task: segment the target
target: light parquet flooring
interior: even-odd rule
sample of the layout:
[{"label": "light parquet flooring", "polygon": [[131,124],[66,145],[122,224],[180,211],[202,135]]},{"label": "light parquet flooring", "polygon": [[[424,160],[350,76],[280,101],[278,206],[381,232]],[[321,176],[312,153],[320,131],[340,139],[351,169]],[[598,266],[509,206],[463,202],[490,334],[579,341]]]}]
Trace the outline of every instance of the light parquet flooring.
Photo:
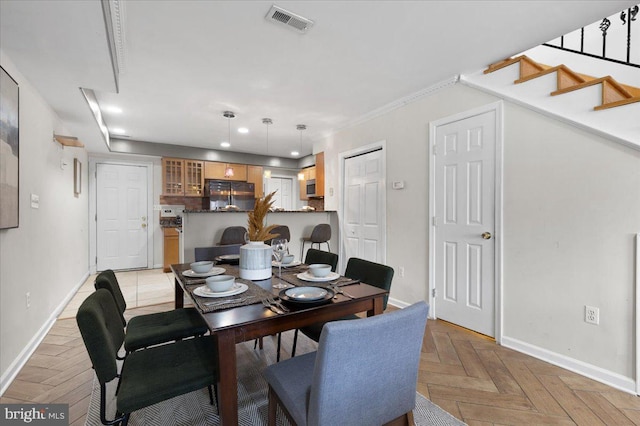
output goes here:
[{"label": "light parquet flooring", "polygon": [[[471,426],[505,425],[640,425],[640,399],[574,373],[497,345],[490,339],[445,322],[429,320],[424,336],[417,391]],[[84,425],[92,388],[93,372],[74,318],[58,320],[18,376],[0,399],[0,403],[65,403],[70,405],[70,425]],[[172,309],[172,303],[136,308],[127,311],[129,316]],[[287,357],[290,346],[287,338],[283,344],[283,358]]]}]

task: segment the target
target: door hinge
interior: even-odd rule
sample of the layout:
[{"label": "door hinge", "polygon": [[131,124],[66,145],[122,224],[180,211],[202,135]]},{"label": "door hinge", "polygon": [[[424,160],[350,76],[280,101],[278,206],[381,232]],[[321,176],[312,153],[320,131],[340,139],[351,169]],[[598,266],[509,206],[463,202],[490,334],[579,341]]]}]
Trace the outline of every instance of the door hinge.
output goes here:
[{"label": "door hinge", "polygon": [[437,155],[437,145],[434,145],[433,148],[433,154],[434,156]]},{"label": "door hinge", "polygon": [[435,216],[432,218],[432,222],[433,226],[437,226],[437,216]]},{"label": "door hinge", "polygon": [[434,288],[432,290],[432,297],[435,298],[437,297],[437,290],[438,289]]},{"label": "door hinge", "polygon": [[97,222],[97,214],[96,212],[94,220]]}]

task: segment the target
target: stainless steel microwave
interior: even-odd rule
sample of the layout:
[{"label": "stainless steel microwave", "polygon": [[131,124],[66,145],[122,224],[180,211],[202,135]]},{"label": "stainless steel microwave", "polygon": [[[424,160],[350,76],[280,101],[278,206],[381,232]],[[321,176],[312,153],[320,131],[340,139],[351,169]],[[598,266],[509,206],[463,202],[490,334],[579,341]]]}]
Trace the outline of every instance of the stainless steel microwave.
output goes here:
[{"label": "stainless steel microwave", "polygon": [[311,179],[306,181],[306,194],[308,197],[315,196],[316,194],[316,183],[315,179]]}]

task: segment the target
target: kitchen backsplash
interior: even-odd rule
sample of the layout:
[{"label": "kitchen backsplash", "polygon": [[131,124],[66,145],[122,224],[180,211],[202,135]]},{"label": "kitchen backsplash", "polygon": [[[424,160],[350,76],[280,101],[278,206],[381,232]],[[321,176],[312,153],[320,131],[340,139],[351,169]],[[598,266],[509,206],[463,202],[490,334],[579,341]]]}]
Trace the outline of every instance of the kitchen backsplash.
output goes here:
[{"label": "kitchen backsplash", "polygon": [[313,198],[308,200],[308,205],[312,207],[317,211],[324,211],[324,198]]}]

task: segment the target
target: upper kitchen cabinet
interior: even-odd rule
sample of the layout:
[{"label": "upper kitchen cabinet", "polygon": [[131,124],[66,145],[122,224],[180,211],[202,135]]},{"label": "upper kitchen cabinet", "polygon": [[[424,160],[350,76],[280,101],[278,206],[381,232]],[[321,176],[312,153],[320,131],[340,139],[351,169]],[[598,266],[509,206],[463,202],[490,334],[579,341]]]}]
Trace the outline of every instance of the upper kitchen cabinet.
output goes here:
[{"label": "upper kitchen cabinet", "polygon": [[324,151],[315,155],[315,165],[301,170],[304,177],[304,179],[299,181],[300,189],[300,200],[307,200],[310,198],[307,189],[310,180],[315,182],[314,187],[315,192],[311,197],[320,197],[324,197]]},{"label": "upper kitchen cabinet", "polygon": [[260,198],[264,196],[263,181],[263,167],[259,166],[247,165],[247,182],[254,184],[255,192],[255,198]]},{"label": "upper kitchen cabinet", "polygon": [[[204,162],[204,179],[230,180],[233,181],[247,181],[247,165],[231,163],[211,162]],[[233,171],[233,176],[225,176],[225,171],[230,167]]]},{"label": "upper kitchen cabinet", "polygon": [[324,152],[316,154],[315,176],[316,186],[316,197],[324,197],[325,193],[325,179],[324,168],[325,170],[324,163]]},{"label": "upper kitchen cabinet", "polygon": [[190,196],[203,197],[204,177],[203,171],[204,165],[202,161],[198,161],[173,158],[163,158],[162,161],[162,191],[163,195],[174,196]]}]

